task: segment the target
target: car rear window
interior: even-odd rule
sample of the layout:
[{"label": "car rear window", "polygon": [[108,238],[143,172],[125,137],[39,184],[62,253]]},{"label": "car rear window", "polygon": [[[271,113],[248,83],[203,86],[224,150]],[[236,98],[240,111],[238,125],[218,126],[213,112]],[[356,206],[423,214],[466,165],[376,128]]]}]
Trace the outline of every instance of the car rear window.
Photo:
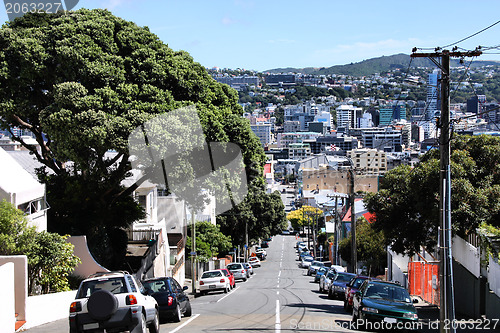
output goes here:
[{"label": "car rear window", "polygon": [[102,278],[93,280],[85,281],[82,285],[78,293],[77,298],[87,298],[95,292],[99,290],[105,290],[110,292],[114,294],[126,293],[127,291],[126,285],[123,277],[114,277],[112,278]]},{"label": "car rear window", "polygon": [[143,284],[148,293],[153,292],[164,292],[168,291],[168,283],[167,281],[162,279],[163,280],[158,280],[144,281]]},{"label": "car rear window", "polygon": [[351,280],[353,276],[343,273],[338,273],[336,278],[335,279],[336,282],[347,282]]},{"label": "car rear window", "polygon": [[233,270],[241,269],[242,268],[241,264],[229,264],[227,267],[228,269]]},{"label": "car rear window", "polygon": [[222,272],[218,271],[213,271],[211,272],[204,272],[202,276],[201,277],[202,279],[218,277],[222,276]]}]

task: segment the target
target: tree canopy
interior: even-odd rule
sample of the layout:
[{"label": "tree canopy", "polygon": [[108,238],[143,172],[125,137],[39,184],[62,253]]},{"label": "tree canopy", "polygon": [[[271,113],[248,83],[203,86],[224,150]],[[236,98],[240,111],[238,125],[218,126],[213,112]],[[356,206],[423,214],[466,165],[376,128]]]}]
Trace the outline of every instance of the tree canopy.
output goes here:
[{"label": "tree canopy", "polygon": [[[205,262],[214,257],[216,257],[220,254],[228,253],[232,248],[232,244],[231,237],[225,235],[220,231],[220,227],[209,222],[204,221],[195,223],[196,239],[196,243],[197,259],[200,261]],[[192,246],[191,231],[192,225],[188,225],[188,236],[186,242],[186,252],[190,253]]]},{"label": "tree canopy", "polygon": [[[368,274],[372,275],[383,274],[386,266],[387,258],[384,235],[382,231],[377,231],[364,217],[360,217],[356,222],[356,242],[357,256],[358,260],[364,262],[367,266]],[[350,264],[351,262],[351,233],[349,232],[346,238],[342,239],[339,244],[339,251],[342,258]]]},{"label": "tree canopy", "polygon": [[197,63],[185,52],[172,50],[148,29],[114,16],[108,10],[82,10],[56,14],[30,13],[4,25],[0,32],[0,126],[5,129],[16,127],[31,131],[41,148],[29,145],[11,131],[12,137],[23,144],[45,166],[39,173],[42,181],[47,184],[47,198],[52,207],[49,211],[49,230],[64,233],[87,235],[90,248],[100,263],[111,268],[118,266],[125,253],[123,228],[144,216],[144,212],[130,195],[136,187],[124,188],[121,183],[131,172],[127,138],[132,131],[156,116],[189,105],[196,107],[207,141],[230,142],[238,145],[241,149],[249,183],[262,183],[262,168],[265,158],[259,140],[251,131],[248,123],[241,119],[242,109],[238,104],[238,96],[235,91],[211,78],[204,67]]},{"label": "tree canopy", "polygon": [[[436,246],[439,215],[439,150],[431,150],[421,158],[420,162],[413,168],[406,166],[400,166],[388,172],[381,182],[379,193],[368,193],[365,199],[367,209],[375,214],[375,221],[374,225],[377,230],[383,230],[386,237],[386,244],[391,246],[393,250],[399,253],[413,254],[419,251],[421,246],[431,249]],[[481,135],[479,136],[455,136],[451,143],[451,215],[453,232],[461,236],[465,236],[475,231],[482,222],[496,227],[500,226],[500,164],[500,138],[491,136]]]},{"label": "tree canopy", "polygon": [[305,205],[300,208],[292,211],[287,214],[287,219],[290,221],[293,228],[298,230],[305,226],[310,226],[321,217],[323,216],[323,212],[321,209],[306,205]]}]

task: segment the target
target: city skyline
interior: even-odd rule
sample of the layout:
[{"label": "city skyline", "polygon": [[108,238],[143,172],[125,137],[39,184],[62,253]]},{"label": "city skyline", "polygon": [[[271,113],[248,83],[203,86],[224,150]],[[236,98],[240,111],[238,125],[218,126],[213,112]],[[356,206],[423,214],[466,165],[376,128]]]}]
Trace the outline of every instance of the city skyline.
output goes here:
[{"label": "city skyline", "polygon": [[[321,0],[310,2],[274,0],[266,2],[255,0],[238,0],[209,2],[198,0],[183,2],[162,2],[154,0],[137,1],[127,0],[80,0],[75,9],[86,8],[107,8],[115,15],[141,26],[146,26],[174,50],[185,50],[198,62],[207,67],[240,68],[261,71],[277,68],[292,67],[326,67],[351,63],[377,57],[401,53],[410,54],[413,47],[430,48],[451,44],[476,33],[498,21],[497,10],[500,6],[497,0],[467,1],[422,1],[415,3],[390,1],[376,2],[363,0],[352,3]],[[458,44],[463,49],[473,49],[477,46],[498,46],[500,23]],[[500,52],[496,49],[480,56],[480,60],[500,60]],[[0,14],[0,20],[7,21],[5,9]]]}]

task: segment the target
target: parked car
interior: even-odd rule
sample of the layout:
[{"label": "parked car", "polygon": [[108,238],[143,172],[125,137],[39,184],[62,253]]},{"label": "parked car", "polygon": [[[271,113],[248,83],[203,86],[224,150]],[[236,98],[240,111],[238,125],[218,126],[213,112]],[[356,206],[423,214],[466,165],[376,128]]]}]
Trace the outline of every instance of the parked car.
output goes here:
[{"label": "parked car", "polygon": [[222,271],[225,276],[229,278],[230,285],[231,289],[235,288],[236,284],[234,274],[231,272],[226,268],[218,270]]},{"label": "parked car", "polygon": [[230,290],[230,283],[229,278],[224,275],[222,271],[218,270],[212,270],[210,271],[205,271],[200,278],[199,282],[199,286],[200,294],[203,295],[211,291],[215,291],[222,290],[226,293]]},{"label": "parked car", "polygon": [[253,268],[250,264],[249,262],[244,262],[242,263],[245,268],[247,272],[247,278],[251,278],[249,277],[254,274],[254,272]]},{"label": "parked car", "polygon": [[182,315],[190,317],[192,313],[189,297],[183,292],[189,288],[187,286],[181,287],[179,283],[172,277],[157,277],[148,279],[141,281],[148,295],[150,295],[155,299],[158,304],[160,317],[161,320],[170,319],[176,322],[180,322]]},{"label": "parked car", "polygon": [[351,273],[341,272],[337,272],[335,276],[332,280],[328,290],[328,295],[330,299],[343,299],[345,294],[346,286],[346,285],[352,278],[356,276],[355,274]]},{"label": "parked car", "polygon": [[306,247],[306,244],[302,241],[297,241],[295,247],[296,248],[298,249],[300,245],[301,246]]},{"label": "parked car", "polygon": [[308,268],[314,260],[315,259],[311,256],[307,255],[301,259],[300,264],[299,264],[301,268]]},{"label": "parked car", "polygon": [[315,275],[314,281],[315,283],[319,283],[321,276],[322,276],[327,272],[329,271],[329,268],[325,266],[321,266],[317,271]]},{"label": "parked car", "polygon": [[324,263],[323,263],[319,261],[313,260],[315,261],[312,261],[308,268],[307,275],[310,276],[314,274],[315,275],[317,271],[320,267],[324,266]]},{"label": "parked car", "polygon": [[418,322],[418,315],[408,291],[400,285],[392,282],[369,280],[365,280],[358,291],[354,294],[353,301],[353,312],[352,316],[353,322],[357,322],[357,318],[366,321],[377,322],[381,322],[389,324],[395,324],[399,322],[407,322],[414,323]]},{"label": "parked car", "polygon": [[336,272],[334,269],[330,269],[324,274],[320,277],[319,284],[319,291],[323,293],[323,292],[327,292],[332,279],[336,276],[337,273]]},{"label": "parked car", "polygon": [[236,280],[240,279],[244,281],[246,281],[248,277],[247,276],[247,272],[245,268],[242,263],[229,263],[226,268],[231,272],[232,272]]},{"label": "parked car", "polygon": [[313,257],[312,254],[313,253],[310,253],[307,249],[306,251],[302,251],[299,255],[299,260],[302,260],[303,257],[308,256]]},{"label": "parked car", "polygon": [[145,332],[148,326],[151,333],[159,333],[159,311],[157,301],[151,296],[147,294],[142,284],[127,272],[119,271],[94,274],[82,281],[78,289],[75,300],[70,305],[69,323],[70,333],[78,333],[86,331],[118,331]]},{"label": "parked car", "polygon": [[339,265],[331,265],[332,270],[333,269],[335,269],[336,272],[345,272],[345,268]]},{"label": "parked car", "polygon": [[268,241],[264,241],[261,243],[261,247],[264,248],[268,248],[269,246],[269,245]]},{"label": "parked car", "polygon": [[261,267],[261,265],[260,260],[256,257],[250,257],[248,263],[249,261],[249,264],[253,267]]},{"label": "parked car", "polygon": [[358,275],[357,275],[346,284],[346,288],[344,300],[344,309],[347,311],[351,310],[352,308],[353,297],[356,291],[358,291],[362,283],[369,278],[368,276]]},{"label": "parked car", "polygon": [[264,258],[267,257],[267,253],[264,249],[260,247],[256,247],[255,252],[257,256],[260,254],[264,256]]}]

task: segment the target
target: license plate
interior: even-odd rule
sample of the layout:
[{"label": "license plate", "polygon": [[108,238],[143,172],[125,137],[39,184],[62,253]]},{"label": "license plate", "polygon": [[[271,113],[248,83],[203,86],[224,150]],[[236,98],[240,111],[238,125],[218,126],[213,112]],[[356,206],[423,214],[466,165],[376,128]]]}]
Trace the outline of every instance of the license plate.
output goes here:
[{"label": "license plate", "polygon": [[395,318],[384,318],[384,322],[389,323],[397,323],[397,319]]},{"label": "license plate", "polygon": [[88,324],[84,324],[83,327],[84,330],[96,329],[99,328],[99,323],[90,323]]},{"label": "license plate", "polygon": [[211,289],[215,289],[216,286],[214,285],[209,285],[210,290]]}]

